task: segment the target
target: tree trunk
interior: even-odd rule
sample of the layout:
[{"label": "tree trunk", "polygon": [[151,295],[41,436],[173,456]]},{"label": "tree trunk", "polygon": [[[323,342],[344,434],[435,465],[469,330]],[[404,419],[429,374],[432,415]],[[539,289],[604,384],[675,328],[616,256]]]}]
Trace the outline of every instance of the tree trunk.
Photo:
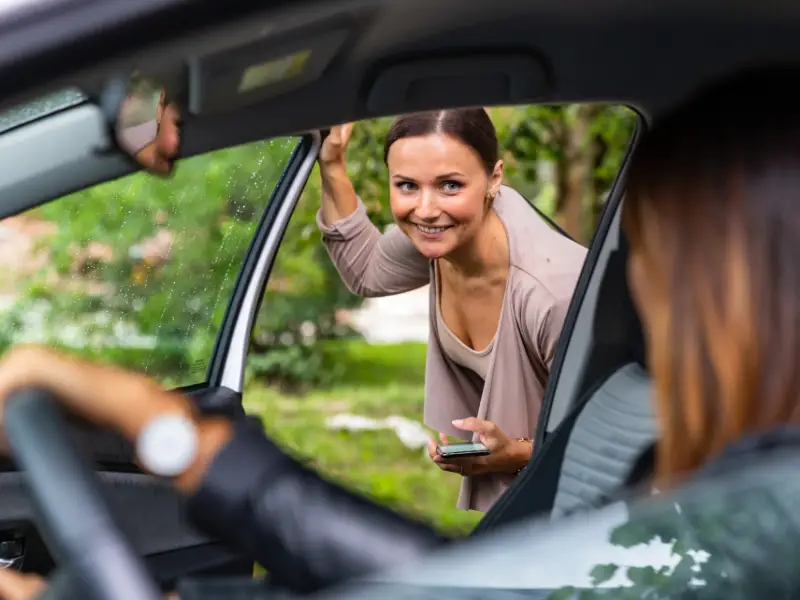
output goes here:
[{"label": "tree trunk", "polygon": [[596,154],[598,149],[591,135],[591,125],[599,109],[596,105],[579,104],[563,108],[562,119],[558,132],[561,155],[556,165],[556,219],[560,226],[576,240],[587,245],[591,234],[585,207],[592,207],[595,203],[594,167]]}]

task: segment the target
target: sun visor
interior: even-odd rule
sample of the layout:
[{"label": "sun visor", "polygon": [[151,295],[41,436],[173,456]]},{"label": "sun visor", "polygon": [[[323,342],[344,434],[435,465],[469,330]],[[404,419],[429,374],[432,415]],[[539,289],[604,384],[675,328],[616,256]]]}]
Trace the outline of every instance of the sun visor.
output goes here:
[{"label": "sun visor", "polygon": [[545,65],[539,57],[524,53],[495,53],[489,54],[472,53],[468,55],[411,60],[395,64],[382,70],[374,81],[367,96],[367,109],[375,115],[388,115],[440,108],[446,106],[468,106],[503,105],[529,103],[547,97],[550,89],[550,79]]},{"label": "sun visor", "polygon": [[318,79],[340,49],[350,33],[346,27],[311,36],[297,36],[292,40],[277,43],[273,40],[253,42],[207,56],[191,58],[188,67],[189,73],[188,110],[195,115],[206,115],[234,110],[286,93]]}]

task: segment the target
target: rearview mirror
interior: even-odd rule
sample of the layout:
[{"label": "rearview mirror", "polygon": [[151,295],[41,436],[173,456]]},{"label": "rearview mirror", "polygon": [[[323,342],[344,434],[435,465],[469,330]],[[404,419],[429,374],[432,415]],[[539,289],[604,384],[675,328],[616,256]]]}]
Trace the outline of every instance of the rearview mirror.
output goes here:
[{"label": "rearview mirror", "polygon": [[179,152],[180,140],[180,114],[177,104],[169,99],[165,88],[148,78],[135,74],[128,79],[109,82],[104,92],[102,102],[116,142],[119,148],[152,174],[166,176],[172,173]]}]

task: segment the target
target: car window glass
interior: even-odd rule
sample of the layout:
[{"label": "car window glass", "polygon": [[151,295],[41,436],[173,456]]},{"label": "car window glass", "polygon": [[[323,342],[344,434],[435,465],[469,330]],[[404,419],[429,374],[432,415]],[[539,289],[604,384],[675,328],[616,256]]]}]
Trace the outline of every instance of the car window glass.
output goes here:
[{"label": "car window glass", "polygon": [[280,138],[222,150],[182,160],[171,178],[162,179],[142,172],[71,194],[0,222],[0,344],[5,348],[20,342],[44,343],[88,358],[141,371],[172,387],[204,383],[218,332],[241,265],[260,218],[299,138]]},{"label": "car window glass", "polygon": [[[401,295],[363,300],[347,290],[322,244],[316,221],[321,195],[319,172],[313,172],[285,233],[256,322],[248,360],[248,380],[244,400],[247,411],[262,417],[265,427],[283,443],[323,472],[395,508],[428,520],[444,531],[461,535],[475,527],[481,513],[455,509],[461,476],[440,471],[427,457],[425,446],[433,432],[422,424],[429,312],[428,286]],[[634,133],[638,117],[625,107],[605,105],[503,107],[488,109],[498,135],[506,182],[584,246],[594,233],[606,197]],[[356,122],[348,148],[347,165],[350,177],[374,224],[384,231],[394,223],[389,204],[389,177],[383,161],[383,145],[392,118]]]}]

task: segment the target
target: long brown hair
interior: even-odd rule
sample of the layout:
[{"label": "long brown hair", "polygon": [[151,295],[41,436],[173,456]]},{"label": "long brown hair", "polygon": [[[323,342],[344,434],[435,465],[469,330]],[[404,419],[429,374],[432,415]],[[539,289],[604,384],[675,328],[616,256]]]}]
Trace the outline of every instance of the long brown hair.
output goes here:
[{"label": "long brown hair", "polygon": [[800,79],[800,67],[782,65],[731,77],[706,90],[658,122],[637,150],[630,169],[622,223],[633,252],[639,252],[645,265],[649,302],[647,309],[648,362],[654,379],[661,434],[657,452],[657,478],[668,482],[699,467],[736,438],[798,419],[800,402],[800,106],[793,88]]}]

